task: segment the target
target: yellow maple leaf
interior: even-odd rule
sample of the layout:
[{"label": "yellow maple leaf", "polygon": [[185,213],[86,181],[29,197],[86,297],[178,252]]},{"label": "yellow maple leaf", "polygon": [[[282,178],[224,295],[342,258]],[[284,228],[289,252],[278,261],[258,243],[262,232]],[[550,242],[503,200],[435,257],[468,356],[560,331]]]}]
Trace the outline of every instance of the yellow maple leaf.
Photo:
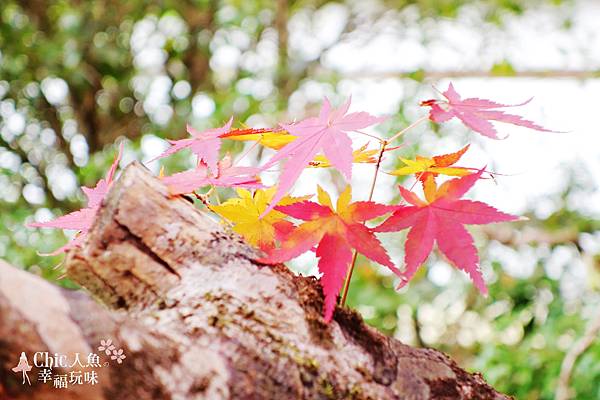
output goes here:
[{"label": "yellow maple leaf", "polygon": [[239,141],[254,141],[263,146],[276,150],[278,150],[295,140],[296,136],[291,135],[287,131],[283,130],[276,131],[271,129],[259,129],[250,128],[246,129],[238,129],[234,130],[221,137],[227,139]]},{"label": "yellow maple leaf", "polygon": [[[378,157],[379,149],[375,149],[367,150],[368,143],[353,151],[353,163],[376,163]],[[317,168],[327,168],[331,166],[330,161],[323,155],[319,154],[309,163],[310,167]],[[386,152],[394,150],[399,147],[393,147],[385,150]]]},{"label": "yellow maple leaf", "polygon": [[457,162],[468,149],[469,145],[456,152],[428,158],[416,156],[415,160],[400,158],[400,160],[406,165],[389,173],[398,176],[415,174],[422,183],[425,183],[430,176],[435,177],[439,174],[451,176],[465,176],[471,173],[471,169],[460,167],[450,167]]},{"label": "yellow maple leaf", "polygon": [[[276,191],[276,187],[265,189],[258,189],[252,194],[249,190],[241,189],[236,190],[238,197],[229,199],[220,205],[211,205],[210,209],[233,224],[233,230],[244,238],[251,245],[267,251],[274,247],[276,240],[280,240],[293,229],[293,224],[285,219],[286,215],[276,210],[272,210],[261,219],[260,216],[268,206]],[[312,196],[297,197],[285,196],[277,205],[288,205],[307,200]]]}]

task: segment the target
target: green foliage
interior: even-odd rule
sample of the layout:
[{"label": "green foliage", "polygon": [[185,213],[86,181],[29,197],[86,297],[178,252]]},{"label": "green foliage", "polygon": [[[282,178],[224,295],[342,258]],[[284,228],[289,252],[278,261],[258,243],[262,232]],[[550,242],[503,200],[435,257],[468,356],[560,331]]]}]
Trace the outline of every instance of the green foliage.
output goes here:
[{"label": "green foliage", "polygon": [[[460,273],[454,273],[446,286],[437,286],[428,278],[429,270],[435,262],[429,263],[406,289],[397,294],[390,291],[393,277],[373,273],[370,268],[358,268],[350,292],[349,305],[362,313],[368,323],[412,345],[423,345],[438,348],[446,352],[463,366],[475,371],[481,371],[486,379],[497,389],[521,399],[554,399],[557,380],[565,354],[583,334],[590,319],[596,317],[600,301],[600,294],[593,280],[588,281],[584,291],[569,290],[568,285],[573,283],[569,268],[574,268],[579,257],[586,257],[579,246],[557,243],[548,245],[548,240],[540,237],[532,240],[527,246],[539,255],[535,261],[535,268],[528,277],[513,277],[504,270],[502,260],[492,260],[493,278],[488,298],[481,298]],[[600,399],[599,386],[590,383],[600,381],[600,344],[596,342],[579,358],[571,377],[571,386],[577,399]],[[564,210],[542,223],[526,222],[546,228],[543,232],[552,232],[556,219],[569,220],[560,227],[566,230],[573,227],[589,228],[589,219],[574,211]],[[567,247],[572,250],[572,256],[564,262],[564,269],[559,273],[548,271],[547,266]],[[589,268],[600,270],[595,257],[590,262]]]}]

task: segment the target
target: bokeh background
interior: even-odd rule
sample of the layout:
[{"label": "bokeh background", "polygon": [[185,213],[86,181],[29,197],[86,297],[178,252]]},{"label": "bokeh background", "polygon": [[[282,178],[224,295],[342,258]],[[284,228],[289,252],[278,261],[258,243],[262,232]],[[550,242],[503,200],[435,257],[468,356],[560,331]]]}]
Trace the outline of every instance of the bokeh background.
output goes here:
[{"label": "bokeh background", "polygon": [[[481,298],[465,276],[434,255],[407,288],[394,292],[394,278],[360,258],[350,293],[349,304],[359,310],[368,323],[410,345],[435,347],[448,353],[464,367],[481,372],[497,389],[522,399],[554,399],[565,354],[600,321],[600,146],[598,120],[600,101],[600,2],[593,0],[321,0],[180,0],[144,1],[2,0],[0,4],[0,258],[67,287],[75,286],[61,276],[61,257],[41,257],[36,253],[54,250],[68,239],[60,230],[29,230],[24,224],[73,211],[83,204],[80,185],[93,186],[114,159],[116,141],[126,142],[122,166],[135,159],[148,161],[167,147],[164,138],[184,138],[187,121],[198,128],[221,125],[233,113],[237,126],[267,127],[316,112],[324,95],[338,104],[352,94],[354,109],[393,116],[373,132],[387,137],[425,114],[418,101],[436,96],[432,84],[443,90],[451,80],[461,93],[513,104],[535,95],[535,99],[519,112],[545,126],[566,133],[540,133],[505,125],[499,129],[508,139],[491,142],[452,122],[439,127],[425,123],[403,138],[404,147],[385,158],[384,171],[400,165],[396,156],[435,155],[473,143],[462,165],[487,167],[499,173],[495,181],[481,182],[472,195],[505,211],[528,216],[527,222],[473,229],[491,294]],[[589,343],[570,374],[570,395],[580,399],[600,399],[600,339]],[[313,193],[315,178],[332,191],[343,186],[339,174],[329,171],[312,171],[296,186],[295,194]],[[375,193],[376,201],[398,201],[394,177],[383,176]],[[364,194],[374,167],[355,166],[353,182],[356,198]],[[400,266],[402,258],[402,235],[381,236]],[[193,165],[185,153],[162,162],[170,173]],[[304,257],[292,264],[302,274],[314,273],[314,261]],[[257,148],[245,159],[255,164],[270,154]],[[225,151],[242,152],[243,142],[225,147]],[[161,166],[156,161],[146,165],[156,173]]]}]

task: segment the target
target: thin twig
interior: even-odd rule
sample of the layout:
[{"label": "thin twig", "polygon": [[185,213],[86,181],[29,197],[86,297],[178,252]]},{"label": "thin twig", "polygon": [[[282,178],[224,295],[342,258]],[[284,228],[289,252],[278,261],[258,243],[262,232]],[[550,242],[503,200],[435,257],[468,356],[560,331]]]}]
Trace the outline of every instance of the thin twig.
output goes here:
[{"label": "thin twig", "polygon": [[[379,152],[375,170],[369,194],[368,201],[372,201],[373,196],[383,156],[387,145],[408,131],[417,126],[428,118],[428,116],[423,116],[411,124],[394,135],[389,139],[380,141],[381,145]],[[346,278],[340,303],[342,307],[345,305],[350,284],[358,253],[355,249],[353,256],[351,266]]]},{"label": "thin twig", "polygon": [[[585,69],[577,70],[573,69],[557,70],[540,70],[505,71],[473,70],[456,70],[434,71],[419,71],[418,73],[424,80],[433,81],[450,78],[540,78],[555,79],[559,78],[564,79],[596,79],[600,77],[600,71],[593,69]],[[374,72],[365,70],[346,74],[342,74],[342,78],[351,79],[414,79],[415,71],[406,71]],[[325,77],[333,72],[326,70],[320,70],[320,77]]]},{"label": "thin twig", "polygon": [[385,140],[378,137],[374,135],[361,131],[355,131],[355,132],[363,135],[374,139],[378,141],[381,144],[383,144]]},{"label": "thin twig", "polygon": [[424,116],[423,116],[415,121],[411,124],[397,133],[389,139],[386,140],[387,144],[392,142],[396,139],[401,136],[408,131],[412,129],[420,124],[424,121],[428,119],[428,115]]},{"label": "thin twig", "polygon": [[203,194],[199,194],[195,192],[191,193],[199,200],[209,209],[211,205],[209,201],[209,197],[211,196],[215,189],[215,188],[216,187],[212,186],[211,187],[207,193]]},{"label": "thin twig", "polygon": [[256,141],[240,156],[236,162],[238,162],[245,158],[259,143],[259,141]]},{"label": "thin twig", "polygon": [[[379,152],[375,170],[369,194],[368,201],[372,200],[377,180],[378,174],[385,149],[388,143],[388,142],[384,140],[381,145]],[[349,272],[345,281],[343,292],[340,304],[344,306],[345,304],[353,272],[356,263],[358,252],[354,250],[353,258]]]},{"label": "thin twig", "polygon": [[600,313],[598,313],[596,317],[588,324],[586,331],[583,337],[574,344],[568,351],[563,360],[560,373],[557,384],[555,400],[567,400],[570,398],[569,381],[577,360],[592,344],[595,340],[600,332]]}]

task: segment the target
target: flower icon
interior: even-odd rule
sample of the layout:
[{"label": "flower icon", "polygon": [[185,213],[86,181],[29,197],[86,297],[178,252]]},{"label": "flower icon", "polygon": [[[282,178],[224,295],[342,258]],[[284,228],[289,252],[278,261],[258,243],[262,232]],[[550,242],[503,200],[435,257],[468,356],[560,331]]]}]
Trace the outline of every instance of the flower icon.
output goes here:
[{"label": "flower icon", "polygon": [[101,340],[100,345],[98,348],[98,349],[100,352],[104,351],[106,355],[110,355],[113,350],[114,352],[115,347],[111,339],[106,339],[108,340]]},{"label": "flower icon", "polygon": [[117,352],[117,350],[113,350],[112,353],[113,354],[111,357],[112,360],[116,360],[118,364],[121,364],[126,357],[123,353],[124,353],[123,349],[119,349]]}]

